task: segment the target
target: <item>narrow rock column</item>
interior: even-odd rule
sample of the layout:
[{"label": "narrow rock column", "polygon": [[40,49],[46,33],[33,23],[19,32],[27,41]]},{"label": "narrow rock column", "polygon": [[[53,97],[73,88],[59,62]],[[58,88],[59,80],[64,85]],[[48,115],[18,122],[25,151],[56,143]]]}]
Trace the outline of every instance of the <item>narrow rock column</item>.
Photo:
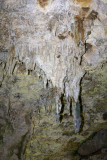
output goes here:
[{"label": "narrow rock column", "polygon": [[56,121],[59,121],[60,119],[60,115],[61,107],[61,103],[60,98],[58,94],[56,94]]},{"label": "narrow rock column", "polygon": [[77,103],[73,101],[72,104],[72,109],[73,123],[75,131],[75,133],[79,132],[81,124],[81,120],[80,109],[80,105],[79,100]]}]

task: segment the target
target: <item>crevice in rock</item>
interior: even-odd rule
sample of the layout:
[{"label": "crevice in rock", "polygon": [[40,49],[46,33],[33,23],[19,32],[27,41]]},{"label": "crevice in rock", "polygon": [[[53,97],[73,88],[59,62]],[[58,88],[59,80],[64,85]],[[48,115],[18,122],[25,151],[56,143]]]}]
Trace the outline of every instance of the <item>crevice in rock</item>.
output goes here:
[{"label": "crevice in rock", "polygon": [[46,88],[50,87],[49,86],[49,83],[47,79]]},{"label": "crevice in rock", "polygon": [[65,105],[64,100],[64,94],[61,94],[60,101],[61,99],[61,110],[59,114],[60,116],[60,122],[62,122],[64,109]]},{"label": "crevice in rock", "polygon": [[6,63],[4,62],[0,62],[0,69],[1,67],[0,71],[1,69],[0,82],[0,87],[1,87],[5,77],[6,67]]},{"label": "crevice in rock", "polygon": [[86,73],[85,73],[81,79],[80,82],[80,89],[79,96],[80,110],[81,122],[80,131],[79,131],[80,133],[83,129],[84,125],[85,122],[84,121],[83,109],[83,107],[82,103],[83,105],[82,100],[82,81]]},{"label": "crevice in rock", "polygon": [[81,81],[80,84],[80,92],[79,97],[80,109],[81,122],[80,131],[78,132],[81,132],[83,130],[84,122],[83,109],[82,102],[81,93],[82,95],[81,91],[82,93]]},{"label": "crevice in rock", "polygon": [[17,64],[17,61],[14,65],[12,71],[12,75],[14,72],[15,68]]},{"label": "crevice in rock", "polygon": [[85,41],[85,53],[92,48],[92,45],[90,43],[86,43]]},{"label": "crevice in rock", "polygon": [[70,116],[72,116],[72,99],[70,97]]},{"label": "crevice in rock", "polygon": [[29,136],[29,132],[27,132],[22,138],[21,142],[18,149],[19,151],[17,155],[20,160],[24,160],[24,155],[26,147],[27,140]]},{"label": "crevice in rock", "polygon": [[33,70],[28,69],[28,75],[31,75],[32,71]]},{"label": "crevice in rock", "polygon": [[94,20],[97,18],[98,15],[98,12],[97,12],[93,10],[92,10],[88,17],[86,18]]}]

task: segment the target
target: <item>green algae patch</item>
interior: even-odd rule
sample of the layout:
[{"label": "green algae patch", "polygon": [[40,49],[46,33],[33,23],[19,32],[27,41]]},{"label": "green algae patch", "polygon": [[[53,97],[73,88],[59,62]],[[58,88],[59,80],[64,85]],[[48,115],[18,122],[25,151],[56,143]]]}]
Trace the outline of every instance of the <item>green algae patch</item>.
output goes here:
[{"label": "green algae patch", "polygon": [[87,127],[91,125],[96,122],[97,122],[99,123],[103,121],[102,116],[103,113],[107,111],[107,106],[106,108],[107,100],[107,73],[107,67],[106,63],[90,70],[88,70],[82,81],[82,85],[81,86],[82,90],[81,94],[82,100],[82,104],[84,109],[84,113],[83,113],[85,124],[89,124],[88,125]]},{"label": "green algae patch", "polygon": [[6,124],[2,126],[1,124],[0,127],[0,146],[2,146],[4,142],[4,138],[8,136],[12,135],[13,131],[14,131],[12,126],[10,122],[6,121],[7,123]]},{"label": "green algae patch", "polygon": [[62,151],[65,154],[65,151],[63,151],[62,150],[67,143],[68,139],[68,135],[64,135],[65,130],[69,131],[71,133],[71,137],[72,135],[71,128],[72,130],[71,123],[69,123],[69,127],[65,118],[65,122],[63,119],[63,123],[57,122],[56,123],[55,110],[55,105],[53,102],[50,112],[50,106],[47,106],[45,111],[44,109],[44,106],[42,106],[40,112],[40,116],[37,112],[33,117],[32,122],[32,133],[28,140],[26,147],[25,154],[25,160],[35,159],[40,160],[46,159],[53,160],[54,160],[59,157],[59,158],[63,156]]},{"label": "green algae patch", "polygon": [[1,131],[0,135],[1,139],[6,136],[8,136],[12,134],[13,132],[14,131],[12,126],[11,123],[7,122],[5,126],[1,126],[0,129],[0,133]]},{"label": "green algae patch", "polygon": [[[52,154],[54,152],[55,152],[60,149],[62,145],[59,139],[58,141],[58,137],[59,138],[61,133],[61,129],[59,127],[59,130],[55,120],[55,116],[54,115],[50,115],[43,112],[41,112],[41,117],[38,123],[37,115],[35,115],[35,117],[33,121],[34,125],[33,132],[28,141],[26,148],[25,154],[25,158],[26,160],[30,159],[30,157],[40,160],[39,159],[41,160]],[[54,130],[55,128],[55,132]]]},{"label": "green algae patch", "polygon": [[83,90],[83,94],[84,96],[87,92],[88,95],[93,95],[91,96],[96,95],[98,95],[96,94],[102,93],[102,94],[107,92],[107,73],[106,75],[107,69],[107,65],[103,66],[103,68],[99,66],[99,67],[90,71],[88,71],[88,74],[90,78],[93,78],[85,81],[88,83],[90,83],[89,85],[87,84],[85,85],[88,85],[88,88],[85,92],[85,90]]},{"label": "green algae patch", "polygon": [[28,99],[28,100],[31,99],[35,99],[33,98],[38,99],[40,96],[40,92],[43,87],[40,82],[40,79],[36,77],[30,75],[28,76],[25,74],[21,75],[17,75],[17,77],[19,80],[12,89],[13,94],[17,93],[18,92],[23,96],[21,97]]}]

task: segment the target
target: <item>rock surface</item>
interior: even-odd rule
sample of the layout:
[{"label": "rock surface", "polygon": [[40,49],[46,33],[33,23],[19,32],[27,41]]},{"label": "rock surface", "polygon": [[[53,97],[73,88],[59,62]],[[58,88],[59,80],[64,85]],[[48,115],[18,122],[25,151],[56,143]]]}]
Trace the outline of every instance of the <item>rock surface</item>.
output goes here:
[{"label": "rock surface", "polygon": [[88,140],[80,146],[79,150],[78,151],[79,154],[83,156],[91,155],[91,154],[96,152],[97,151],[101,150],[103,148],[107,148],[107,130],[102,130],[98,132],[93,138],[94,139]]},{"label": "rock surface", "polygon": [[[73,152],[76,151],[81,142],[94,132],[98,132],[96,135],[99,135],[101,142],[103,139],[99,130],[102,129],[107,129],[107,97],[107,30],[107,5],[106,0],[24,0],[0,0],[0,159],[3,160],[30,160],[37,159],[64,160],[81,159],[78,155],[74,157]],[[94,160],[97,157],[93,155],[90,159]],[[81,150],[81,155],[85,154],[85,152]],[[101,153],[101,156],[105,156],[106,153]],[[94,146],[94,139],[91,144]],[[96,151],[100,148],[94,148]]]}]

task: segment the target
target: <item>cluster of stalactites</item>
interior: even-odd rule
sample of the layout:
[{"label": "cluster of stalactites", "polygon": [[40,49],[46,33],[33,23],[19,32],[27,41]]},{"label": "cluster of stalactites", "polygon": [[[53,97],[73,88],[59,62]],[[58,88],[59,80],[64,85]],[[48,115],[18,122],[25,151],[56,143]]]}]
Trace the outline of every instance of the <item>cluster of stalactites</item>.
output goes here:
[{"label": "cluster of stalactites", "polygon": [[64,98],[66,98],[67,106],[66,106],[69,113],[68,114],[73,117],[73,124],[75,132],[76,133],[78,133],[80,131],[81,123],[81,115],[80,111],[81,113],[80,106],[80,105],[79,97],[77,102],[75,102],[72,96],[72,98],[70,97],[66,97],[66,95],[64,94],[56,94],[56,121],[60,121],[61,122],[62,115],[64,111],[65,107],[64,104],[65,106],[63,99]]},{"label": "cluster of stalactites", "polygon": [[31,40],[32,43],[23,42],[22,44],[17,44],[10,47],[11,49],[11,53],[7,67],[11,75],[14,71],[15,67],[18,62],[22,62],[25,64],[26,72],[28,75],[30,71],[34,71],[35,72],[37,76],[42,78],[44,83],[44,88],[49,87],[56,87],[58,91],[58,95],[56,97],[56,111],[57,117],[58,117],[62,108],[62,104],[60,99],[61,97],[61,93],[65,94],[66,99],[70,99],[67,97],[71,97],[72,101],[72,112],[74,124],[75,132],[78,132],[80,127],[80,109],[78,101],[80,86],[80,81],[83,74],[80,64],[80,59],[84,52],[84,46],[77,47],[73,41],[71,44],[71,40],[66,40],[66,39],[62,41],[58,40],[57,46],[55,42],[49,42],[49,43],[44,40],[42,46],[39,44],[34,42],[37,40]]},{"label": "cluster of stalactites", "polygon": [[[60,90],[56,93],[56,103],[55,101],[56,105],[56,121],[60,121],[60,115],[62,111],[63,109],[64,111],[64,104],[61,98],[62,95],[65,96],[66,98],[67,103],[67,107],[70,113],[70,107],[72,107],[71,110],[72,108],[73,123],[75,131],[75,133],[79,132],[81,124],[80,108],[79,98],[76,98],[76,102],[72,96],[72,99],[69,95],[69,89],[67,83],[65,83],[65,90],[64,88],[65,92],[64,90],[65,93],[63,94],[60,93],[62,92],[59,92]],[[49,87],[49,88],[53,87],[52,84],[51,80],[48,80],[45,73],[36,65],[38,64],[35,64],[34,67],[34,71],[38,77],[42,78],[44,83],[44,88]],[[15,59],[10,58],[8,66],[9,73],[12,74],[14,71],[15,67],[19,60],[15,58]],[[79,85],[78,88],[78,95],[76,96],[79,96]],[[28,75],[28,70],[26,72]]]}]

